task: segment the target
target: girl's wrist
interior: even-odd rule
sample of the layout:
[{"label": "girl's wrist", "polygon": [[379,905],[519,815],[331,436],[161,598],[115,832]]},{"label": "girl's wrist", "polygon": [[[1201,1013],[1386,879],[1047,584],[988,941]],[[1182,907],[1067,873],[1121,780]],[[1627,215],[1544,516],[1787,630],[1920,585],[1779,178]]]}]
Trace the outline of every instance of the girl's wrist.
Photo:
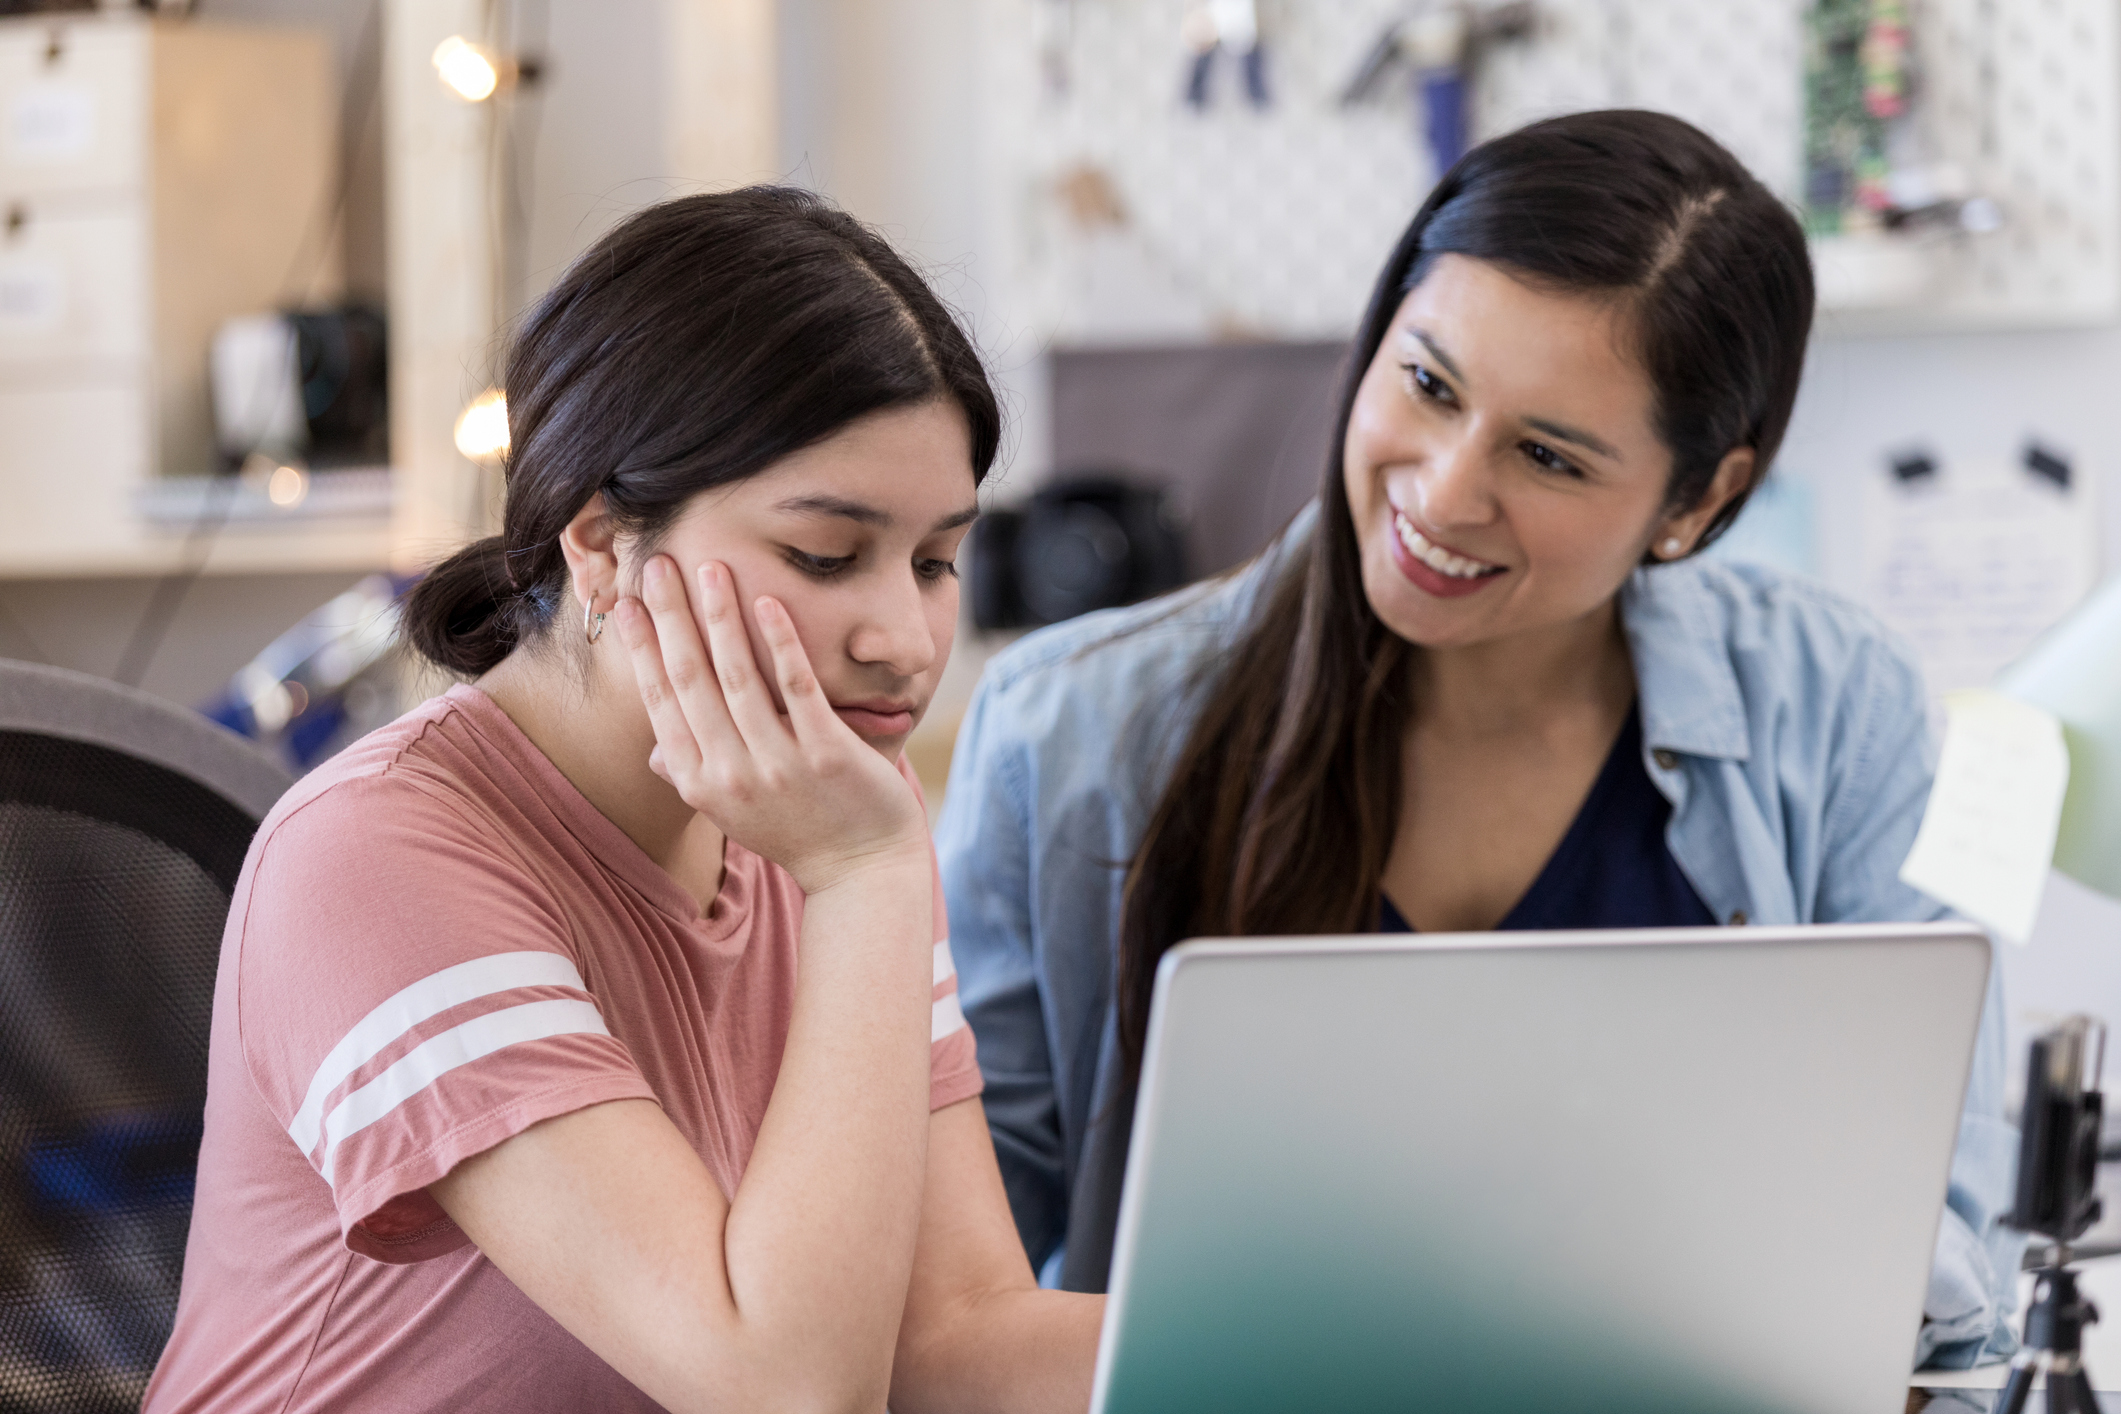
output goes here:
[{"label": "girl's wrist", "polygon": [[912,888],[925,897],[932,888],[932,851],[925,836],[836,859],[806,862],[803,868],[789,871],[812,904],[828,898]]}]

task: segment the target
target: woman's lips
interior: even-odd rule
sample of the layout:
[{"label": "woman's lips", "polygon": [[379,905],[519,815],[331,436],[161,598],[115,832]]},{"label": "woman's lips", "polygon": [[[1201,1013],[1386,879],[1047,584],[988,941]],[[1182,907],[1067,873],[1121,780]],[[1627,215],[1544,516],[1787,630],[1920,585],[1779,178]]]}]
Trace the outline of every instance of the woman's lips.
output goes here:
[{"label": "woman's lips", "polygon": [[1436,545],[1423,536],[1395,506],[1392,513],[1388,545],[1392,559],[1404,576],[1425,592],[1439,598],[1454,598],[1476,593],[1506,572],[1505,567],[1486,564]]},{"label": "woman's lips", "polygon": [[889,737],[910,732],[914,723],[914,704],[879,700],[834,705],[834,711],[859,735],[866,737]]}]

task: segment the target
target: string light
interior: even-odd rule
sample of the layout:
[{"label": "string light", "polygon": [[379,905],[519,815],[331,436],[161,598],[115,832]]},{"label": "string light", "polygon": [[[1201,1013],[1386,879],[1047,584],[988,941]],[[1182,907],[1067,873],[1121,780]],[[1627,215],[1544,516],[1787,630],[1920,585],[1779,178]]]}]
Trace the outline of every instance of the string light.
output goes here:
[{"label": "string light", "polygon": [[473,399],[461,412],[455,424],[454,435],[455,446],[462,455],[474,461],[487,462],[499,459],[509,450],[510,438],[505,398],[498,389],[489,389]]},{"label": "string light", "polygon": [[490,97],[500,84],[500,68],[485,51],[459,35],[453,35],[441,42],[433,52],[432,62],[444,84],[466,102],[480,102]]}]

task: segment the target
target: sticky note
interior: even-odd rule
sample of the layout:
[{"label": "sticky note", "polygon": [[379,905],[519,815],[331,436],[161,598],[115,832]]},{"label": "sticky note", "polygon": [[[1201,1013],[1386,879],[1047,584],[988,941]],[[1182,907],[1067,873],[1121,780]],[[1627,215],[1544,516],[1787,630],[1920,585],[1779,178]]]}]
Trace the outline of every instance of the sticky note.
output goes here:
[{"label": "sticky note", "polygon": [[2029,939],[2051,862],[2069,773],[2068,752],[2059,720],[2045,710],[1990,690],[1964,690],[1946,694],[1947,729],[1935,782],[1914,844],[1899,873],[1901,879],[2021,946]]}]

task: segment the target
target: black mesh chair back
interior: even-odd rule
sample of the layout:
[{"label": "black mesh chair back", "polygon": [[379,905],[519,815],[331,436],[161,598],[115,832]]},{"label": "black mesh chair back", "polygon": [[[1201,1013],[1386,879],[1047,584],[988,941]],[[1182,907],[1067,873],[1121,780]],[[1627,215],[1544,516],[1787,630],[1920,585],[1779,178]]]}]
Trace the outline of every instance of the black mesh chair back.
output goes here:
[{"label": "black mesh chair back", "polygon": [[0,659],[0,1411],[73,1414],[136,1409],[175,1317],[203,1112],[211,1003],[219,945],[233,887],[257,823],[291,781],[285,770],[248,743],[194,713],[100,679]]}]

